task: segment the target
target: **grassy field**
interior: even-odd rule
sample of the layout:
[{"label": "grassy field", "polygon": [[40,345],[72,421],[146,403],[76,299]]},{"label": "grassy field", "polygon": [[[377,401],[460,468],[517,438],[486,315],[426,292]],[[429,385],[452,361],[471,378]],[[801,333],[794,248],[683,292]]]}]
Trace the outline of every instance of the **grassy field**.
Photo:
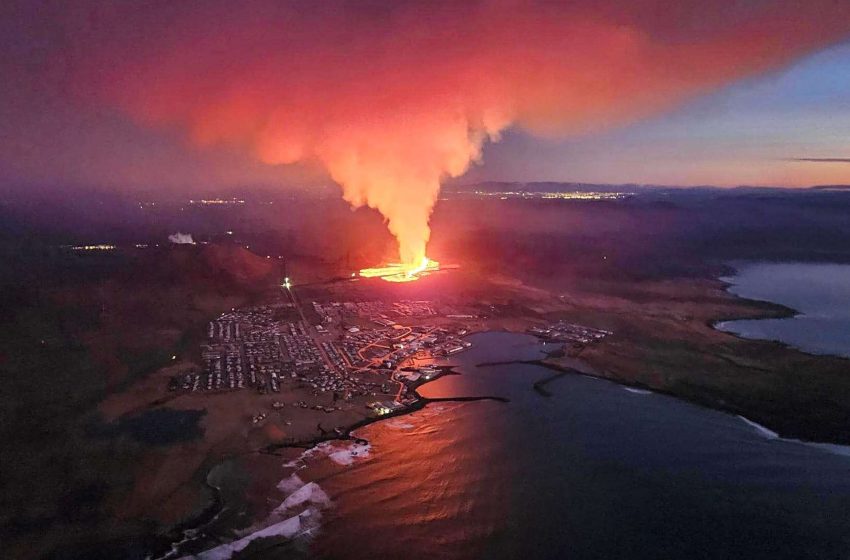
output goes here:
[{"label": "grassy field", "polygon": [[567,297],[571,307],[569,319],[614,331],[615,335],[585,349],[579,354],[600,376],[669,393],[697,403],[743,415],[787,436],[819,441],[850,443],[846,420],[850,417],[850,360],[827,356],[814,356],[775,342],[746,340],[713,329],[714,322],[731,318],[784,317],[792,312],[781,306],[738,298],[726,292],[722,283],[714,280],[681,279],[659,282],[638,282],[625,285],[595,284],[592,289],[572,290]]}]

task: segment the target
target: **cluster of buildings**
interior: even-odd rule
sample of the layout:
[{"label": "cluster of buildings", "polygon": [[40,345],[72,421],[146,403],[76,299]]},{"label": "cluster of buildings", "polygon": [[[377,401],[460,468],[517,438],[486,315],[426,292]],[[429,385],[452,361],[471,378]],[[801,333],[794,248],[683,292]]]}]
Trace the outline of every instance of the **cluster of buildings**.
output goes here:
[{"label": "cluster of buildings", "polygon": [[184,373],[174,378],[169,386],[170,390],[211,391],[236,390],[251,387],[262,393],[270,391],[279,392],[281,383],[286,380],[332,373],[322,358],[320,350],[301,322],[296,323],[279,320],[280,313],[293,304],[279,303],[228,311],[207,325],[208,340],[201,348],[202,371]]},{"label": "cluster of buildings", "polygon": [[396,302],[377,301],[312,303],[314,311],[318,314],[323,323],[338,323],[345,320],[345,316],[363,318],[389,327],[396,323],[394,319],[405,317],[426,317],[438,315],[433,302],[423,300],[417,301],[404,300]]},{"label": "cluster of buildings", "polygon": [[408,383],[414,383],[420,380],[428,380],[438,375],[440,371],[438,368],[431,366],[425,366],[414,369],[409,369],[397,371],[395,375],[395,379]]},{"label": "cluster of buildings", "polygon": [[367,407],[374,411],[377,415],[382,416],[397,411],[404,407],[404,405],[394,401],[390,400],[388,401],[376,401],[367,404]]},{"label": "cluster of buildings", "polygon": [[224,313],[215,321],[208,323],[208,342],[201,347],[201,355],[205,368],[198,376],[206,379],[205,390],[230,390],[254,387],[263,392],[270,390],[279,391],[280,380],[285,374],[279,339],[282,333],[281,325],[274,320],[275,316],[286,304],[275,304]]},{"label": "cluster of buildings", "polygon": [[[273,303],[228,311],[207,324],[207,339],[200,347],[201,366],[174,376],[170,379],[169,390],[183,392],[220,392],[252,390],[262,394],[282,392],[284,385],[300,389],[302,395],[333,395],[329,405],[327,398],[308,404],[301,400],[290,406],[333,412],[355,397],[391,399],[370,401],[367,405],[375,414],[388,414],[413,398],[410,388],[441,373],[438,368],[427,365],[431,358],[457,353],[471,344],[461,339],[466,329],[433,325],[431,321],[397,323],[404,318],[419,317],[426,318],[438,315],[432,303],[426,301],[313,303],[313,309],[319,316],[321,324],[314,325],[292,318],[301,315],[294,301],[282,298]],[[251,420],[256,424],[263,421],[268,414],[259,411]],[[273,408],[284,407],[283,402],[275,401]]]},{"label": "cluster of buildings", "polygon": [[581,345],[583,345],[600,340],[613,334],[611,331],[565,322],[567,321],[561,321],[542,327],[531,327],[526,332],[547,340],[560,341]]},{"label": "cluster of buildings", "polygon": [[410,361],[447,356],[461,351],[470,346],[469,342],[459,339],[467,332],[463,329],[457,330],[447,328],[421,325],[411,326],[402,326],[397,324],[390,328],[381,328],[366,330],[359,329],[355,332],[346,331],[333,344],[345,361],[347,366],[353,368],[383,367],[389,369],[393,369]]},{"label": "cluster of buildings", "polygon": [[321,353],[314,340],[309,334],[303,322],[293,323],[285,323],[278,339],[281,346],[289,360],[297,367],[320,365],[325,365],[322,359]]},{"label": "cluster of buildings", "polygon": [[373,375],[367,376],[360,376],[347,372],[329,373],[324,371],[318,374],[301,378],[302,385],[313,389],[314,394],[332,392],[336,397],[346,401],[359,396],[383,394],[388,394],[392,392],[392,385],[386,376],[379,376]]},{"label": "cluster of buildings", "polygon": [[369,349],[381,350],[380,342],[390,336],[391,329],[372,329],[362,330],[357,327],[353,327],[345,331],[347,332],[337,341],[332,345],[338,354],[344,361],[347,366],[351,367],[360,368],[367,367],[370,363],[363,353],[364,349],[367,353]]},{"label": "cluster of buildings", "polygon": [[426,357],[446,356],[464,350],[468,345],[457,338],[466,334],[465,330],[452,331],[444,328],[425,326],[405,326],[396,322],[406,318],[429,318],[439,315],[433,302],[421,300],[417,301],[406,300],[395,302],[375,301],[311,303],[322,324],[316,326],[317,333],[322,336],[338,333],[331,341],[322,342],[322,347],[331,362],[339,370],[383,367],[391,369],[411,358]]},{"label": "cluster of buildings", "polygon": [[185,371],[170,378],[169,389],[173,391],[230,391],[251,388],[260,393],[280,392],[283,383],[292,383],[311,389],[315,394],[331,392],[337,397],[345,400],[364,395],[390,394],[394,389],[388,375],[356,375],[367,369],[374,374],[373,362],[362,358],[359,350],[386,337],[394,329],[366,330],[350,333],[346,331],[339,341],[318,340],[311,333],[311,327],[300,321],[287,321],[280,318],[292,304],[280,302],[243,309],[234,309],[223,314],[207,325],[207,341],[201,345],[202,370]]}]

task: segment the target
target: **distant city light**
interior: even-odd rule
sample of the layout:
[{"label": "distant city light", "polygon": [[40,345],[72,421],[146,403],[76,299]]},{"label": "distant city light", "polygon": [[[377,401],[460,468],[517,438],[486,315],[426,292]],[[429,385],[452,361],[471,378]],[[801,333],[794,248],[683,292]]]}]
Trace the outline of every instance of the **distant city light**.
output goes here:
[{"label": "distant city light", "polygon": [[471,193],[478,197],[493,198],[498,198],[503,200],[516,198],[529,199],[550,199],[573,200],[619,200],[633,195],[635,193],[626,192],[574,191],[548,192],[512,191],[485,191],[477,190]]},{"label": "distant city light", "polygon": [[215,198],[217,199],[211,199],[189,200],[190,204],[199,205],[228,205],[243,204],[246,202],[244,200],[235,198],[225,199]]},{"label": "distant city light", "polygon": [[76,251],[107,251],[116,249],[116,245],[106,244],[96,244],[98,245],[93,245],[73,246],[72,249]]}]

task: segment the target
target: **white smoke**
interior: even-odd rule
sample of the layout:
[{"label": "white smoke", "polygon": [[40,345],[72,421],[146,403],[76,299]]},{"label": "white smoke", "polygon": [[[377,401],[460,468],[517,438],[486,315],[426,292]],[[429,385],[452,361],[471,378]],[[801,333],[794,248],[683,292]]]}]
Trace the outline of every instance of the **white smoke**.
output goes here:
[{"label": "white smoke", "polygon": [[169,241],[176,244],[196,244],[192,237],[191,233],[184,233],[178,232],[168,236]]}]

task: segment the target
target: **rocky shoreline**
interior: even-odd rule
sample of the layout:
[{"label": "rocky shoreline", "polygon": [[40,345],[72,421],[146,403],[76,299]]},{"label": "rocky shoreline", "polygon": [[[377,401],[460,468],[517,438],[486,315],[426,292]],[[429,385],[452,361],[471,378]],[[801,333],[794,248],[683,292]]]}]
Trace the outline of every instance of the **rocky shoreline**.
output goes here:
[{"label": "rocky shoreline", "polygon": [[[420,387],[448,375],[462,375],[452,366],[438,366],[440,373],[431,379],[418,381],[411,388],[417,399],[397,410],[378,416],[366,418],[339,430],[326,430],[319,426],[320,434],[314,437],[291,442],[270,444],[250,452],[268,455],[282,456],[281,451],[288,449],[298,449],[307,450],[328,441],[352,441],[359,444],[368,444],[368,440],[352,435],[355,431],[371,424],[406,415],[423,409],[429,404],[441,402],[473,402],[486,400],[507,403],[509,399],[497,396],[486,396],[442,397],[431,398],[422,396],[418,391]],[[154,551],[149,557],[153,560],[163,560],[179,556],[182,546],[201,537],[195,534],[215,520],[227,506],[221,495],[221,489],[211,484],[208,478],[213,467],[209,467],[204,476],[204,484],[212,493],[212,503],[195,516],[182,522],[168,530],[166,534],[157,537]]]}]

